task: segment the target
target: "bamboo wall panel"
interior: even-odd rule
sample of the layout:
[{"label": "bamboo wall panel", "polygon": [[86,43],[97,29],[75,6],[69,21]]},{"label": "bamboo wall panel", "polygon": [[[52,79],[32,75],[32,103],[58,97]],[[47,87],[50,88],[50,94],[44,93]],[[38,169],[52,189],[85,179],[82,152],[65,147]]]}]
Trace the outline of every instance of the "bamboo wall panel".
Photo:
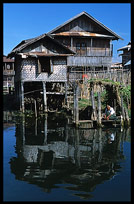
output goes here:
[{"label": "bamboo wall panel", "polygon": [[38,73],[38,69],[37,62],[35,59],[25,59],[22,61],[21,70],[21,79],[25,81],[56,81],[66,81],[67,79],[67,67],[65,63],[66,62],[62,60],[58,62],[59,61],[55,61],[53,65],[53,73],[49,74],[50,73],[44,72]]}]

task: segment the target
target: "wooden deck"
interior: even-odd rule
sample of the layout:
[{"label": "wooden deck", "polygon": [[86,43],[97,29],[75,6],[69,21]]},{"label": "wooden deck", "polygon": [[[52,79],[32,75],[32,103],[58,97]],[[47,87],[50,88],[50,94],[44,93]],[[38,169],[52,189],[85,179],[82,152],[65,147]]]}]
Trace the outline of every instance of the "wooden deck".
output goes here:
[{"label": "wooden deck", "polygon": [[[84,129],[95,128],[97,125],[97,120],[79,120],[78,125],[78,126],[80,129]],[[103,128],[104,126],[113,127],[121,127],[121,120],[119,119],[117,120],[103,120],[101,121]]]}]

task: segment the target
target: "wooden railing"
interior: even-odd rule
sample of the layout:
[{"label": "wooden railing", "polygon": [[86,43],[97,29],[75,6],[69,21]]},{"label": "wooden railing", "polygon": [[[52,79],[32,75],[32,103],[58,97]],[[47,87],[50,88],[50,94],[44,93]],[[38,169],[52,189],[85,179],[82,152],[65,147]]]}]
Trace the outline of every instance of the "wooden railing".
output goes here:
[{"label": "wooden railing", "polygon": [[93,78],[100,79],[108,79],[112,80],[116,82],[121,82],[126,84],[130,84],[131,82],[131,71],[129,70],[112,70],[108,71],[90,71],[86,72],[78,71],[73,71],[71,72],[70,70],[69,77],[69,81],[81,80],[85,80],[85,79],[89,80]]},{"label": "wooden railing", "polygon": [[112,62],[112,57],[108,56],[109,57],[105,56],[69,56],[67,59],[67,65],[70,66],[110,66]]}]

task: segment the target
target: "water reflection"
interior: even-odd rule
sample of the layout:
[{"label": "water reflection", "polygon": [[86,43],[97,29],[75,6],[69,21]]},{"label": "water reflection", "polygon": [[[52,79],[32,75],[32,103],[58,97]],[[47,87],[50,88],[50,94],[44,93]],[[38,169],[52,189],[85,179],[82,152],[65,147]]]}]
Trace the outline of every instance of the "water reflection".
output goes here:
[{"label": "water reflection", "polygon": [[97,185],[107,180],[112,179],[121,168],[119,161],[124,158],[123,151],[123,142],[126,137],[130,135],[130,129],[125,130],[115,129],[75,129],[70,122],[70,118],[59,117],[56,115],[41,115],[43,116],[37,119],[27,117],[23,117],[16,122],[16,144],[15,149],[18,157],[11,157],[10,162],[11,172],[15,174],[16,179],[26,181],[30,183],[35,184],[40,187],[46,192],[51,192],[51,189],[61,187],[71,190],[73,194],[82,198],[83,199],[88,199],[91,197],[91,193]]}]

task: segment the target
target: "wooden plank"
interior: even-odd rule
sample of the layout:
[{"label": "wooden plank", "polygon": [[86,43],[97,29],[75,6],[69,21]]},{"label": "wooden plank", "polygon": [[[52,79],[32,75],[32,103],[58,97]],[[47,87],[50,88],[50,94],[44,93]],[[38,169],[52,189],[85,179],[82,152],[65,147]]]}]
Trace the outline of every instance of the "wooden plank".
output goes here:
[{"label": "wooden plank", "polygon": [[46,94],[51,95],[65,95],[65,93],[59,92],[46,92]]}]

